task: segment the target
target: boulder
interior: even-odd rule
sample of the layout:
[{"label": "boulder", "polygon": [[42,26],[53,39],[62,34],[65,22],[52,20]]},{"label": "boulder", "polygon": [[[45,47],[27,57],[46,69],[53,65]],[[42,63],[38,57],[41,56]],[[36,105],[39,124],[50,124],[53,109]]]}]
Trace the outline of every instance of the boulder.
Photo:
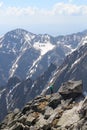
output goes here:
[{"label": "boulder", "polygon": [[77,81],[71,81],[70,79],[70,81],[63,83],[59,90],[58,89],[59,94],[61,94],[63,98],[66,98],[64,99],[69,98],[73,98],[77,97],[82,94],[83,90],[82,92],[83,89],[82,82],[81,80]]}]

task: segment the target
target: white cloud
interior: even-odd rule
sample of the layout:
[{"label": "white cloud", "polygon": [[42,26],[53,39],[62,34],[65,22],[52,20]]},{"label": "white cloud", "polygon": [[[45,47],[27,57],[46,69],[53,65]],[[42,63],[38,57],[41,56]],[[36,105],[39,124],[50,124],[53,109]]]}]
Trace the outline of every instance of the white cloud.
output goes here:
[{"label": "white cloud", "polygon": [[[6,15],[11,15],[11,16],[13,15],[18,16],[27,15],[32,16],[37,15],[41,16],[39,15],[46,15],[50,16],[57,15],[87,15],[87,5],[77,5],[69,3],[59,3],[55,4],[52,8],[52,9],[49,10],[45,9],[40,9],[36,7],[28,7],[24,8],[20,7],[5,7],[4,9],[2,8],[1,7],[0,12],[3,12],[4,15],[4,11]],[[1,6],[4,4],[1,2],[0,5]]]},{"label": "white cloud", "polygon": [[[54,13],[54,14],[58,14],[67,15],[81,15],[85,14],[83,11],[85,7],[85,11],[87,8],[87,6],[83,7],[85,6],[78,6],[74,4],[69,4],[71,3],[67,4],[63,3],[58,3],[56,4],[55,5],[53,9]],[[82,9],[83,9],[83,10],[82,11]]]},{"label": "white cloud", "polygon": [[21,16],[22,15],[35,15],[35,14],[37,10],[37,8],[34,8],[30,7],[24,8],[12,7],[8,7],[6,10],[6,14],[9,15]]}]

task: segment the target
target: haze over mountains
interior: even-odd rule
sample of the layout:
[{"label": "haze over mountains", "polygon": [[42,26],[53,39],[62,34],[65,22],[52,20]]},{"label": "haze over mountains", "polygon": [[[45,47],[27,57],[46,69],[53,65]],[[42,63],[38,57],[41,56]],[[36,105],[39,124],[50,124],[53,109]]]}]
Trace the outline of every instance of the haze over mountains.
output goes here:
[{"label": "haze over mountains", "polygon": [[[0,116],[0,120],[2,120],[9,110],[14,110],[15,108],[19,108],[21,109],[28,101],[32,99],[37,95],[41,94],[42,91],[47,87],[49,83],[53,82],[54,84],[54,91],[56,92],[61,84],[62,83],[70,79],[71,80],[75,80],[82,79],[85,87],[84,86],[84,91],[86,91],[87,90],[86,85],[86,79],[87,75],[86,73],[87,69],[86,64],[87,41],[87,31],[85,31],[74,34],[64,36],[60,36],[54,37],[47,34],[40,34],[38,35],[34,34],[22,29],[17,29],[9,32],[0,38],[0,85],[1,83],[0,92],[0,101],[2,105],[0,107],[0,112],[3,114]],[[3,107],[3,102],[4,102],[4,106]]]}]

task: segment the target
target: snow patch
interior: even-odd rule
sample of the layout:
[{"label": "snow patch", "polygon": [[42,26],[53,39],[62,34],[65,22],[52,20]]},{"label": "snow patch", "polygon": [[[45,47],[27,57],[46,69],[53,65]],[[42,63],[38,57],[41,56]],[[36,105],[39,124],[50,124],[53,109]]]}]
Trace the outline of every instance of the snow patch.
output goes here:
[{"label": "snow patch", "polygon": [[72,64],[71,69],[79,62],[80,62],[81,58],[78,59]]},{"label": "snow patch", "polygon": [[52,50],[55,46],[56,45],[53,45],[49,42],[45,43],[35,42],[33,46],[34,48],[41,51],[41,55],[45,55],[48,51]]},{"label": "snow patch", "polygon": [[12,92],[13,92],[16,87],[17,89],[17,86],[21,83],[17,83],[9,92],[6,97],[6,99],[7,109],[9,109],[9,107],[12,101],[12,96],[13,98]]},{"label": "snow patch", "polygon": [[4,91],[5,93],[6,89],[2,89],[4,90],[0,91],[0,99],[1,97]]},{"label": "snow patch", "polygon": [[87,36],[83,38],[82,38],[81,42],[78,44],[77,49],[81,48],[80,47],[85,45],[86,43],[87,45]]},{"label": "snow patch", "polygon": [[41,60],[42,56],[39,56],[36,61],[33,62],[33,64],[29,70],[27,74],[28,75],[29,75],[27,78],[27,79],[32,76],[33,73],[35,72],[38,65],[38,62]]}]

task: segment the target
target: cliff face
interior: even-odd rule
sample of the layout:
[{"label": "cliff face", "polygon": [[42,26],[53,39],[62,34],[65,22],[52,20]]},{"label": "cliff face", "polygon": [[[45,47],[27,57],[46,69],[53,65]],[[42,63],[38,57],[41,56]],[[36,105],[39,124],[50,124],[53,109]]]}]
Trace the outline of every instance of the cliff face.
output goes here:
[{"label": "cliff face", "polygon": [[59,90],[58,93],[55,93],[51,95],[41,96],[43,95],[38,96],[33,100],[26,104],[26,106],[20,111],[17,109],[15,109],[12,113],[10,112],[5,119],[0,125],[0,129],[3,130],[81,130],[79,129],[86,130],[87,128],[86,122],[87,114],[87,98],[83,96],[82,91],[82,82],[80,81],[68,81],[68,82],[63,84]]}]

